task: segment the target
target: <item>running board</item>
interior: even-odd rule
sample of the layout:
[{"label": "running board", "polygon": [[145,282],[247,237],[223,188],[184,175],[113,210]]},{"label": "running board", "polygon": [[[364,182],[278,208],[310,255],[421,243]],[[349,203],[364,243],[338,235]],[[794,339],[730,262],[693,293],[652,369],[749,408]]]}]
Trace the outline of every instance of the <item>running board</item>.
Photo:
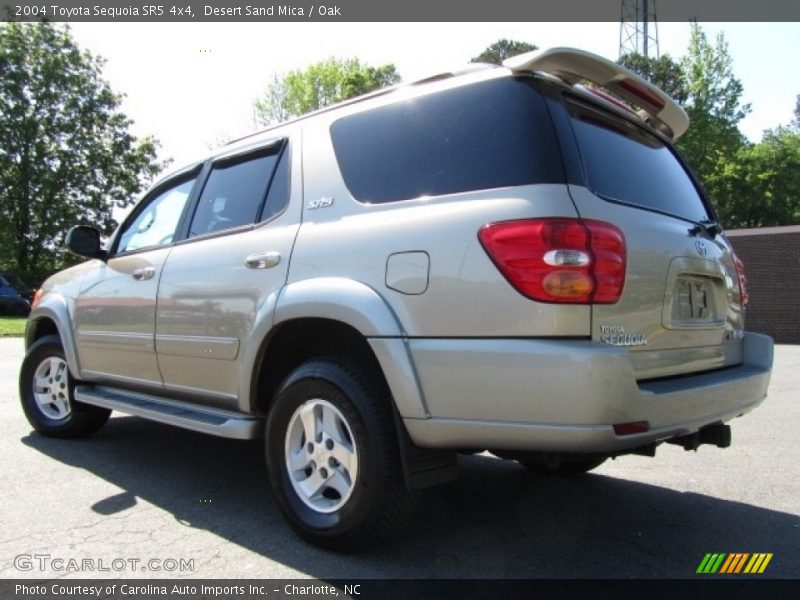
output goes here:
[{"label": "running board", "polygon": [[182,402],[150,395],[105,386],[79,385],[75,388],[74,396],[77,401],[87,404],[109,409],[190,430],[233,439],[256,439],[262,437],[264,424],[263,419],[226,411],[192,405]]}]

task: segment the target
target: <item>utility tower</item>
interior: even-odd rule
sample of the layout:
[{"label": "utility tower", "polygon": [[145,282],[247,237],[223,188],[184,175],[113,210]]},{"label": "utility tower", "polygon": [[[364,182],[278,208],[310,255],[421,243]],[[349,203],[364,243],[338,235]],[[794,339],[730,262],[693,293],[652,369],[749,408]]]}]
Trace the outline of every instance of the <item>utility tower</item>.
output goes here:
[{"label": "utility tower", "polygon": [[625,54],[638,53],[646,57],[660,58],[659,48],[657,20],[656,15],[656,0],[621,0],[621,15],[619,55],[621,58]]}]

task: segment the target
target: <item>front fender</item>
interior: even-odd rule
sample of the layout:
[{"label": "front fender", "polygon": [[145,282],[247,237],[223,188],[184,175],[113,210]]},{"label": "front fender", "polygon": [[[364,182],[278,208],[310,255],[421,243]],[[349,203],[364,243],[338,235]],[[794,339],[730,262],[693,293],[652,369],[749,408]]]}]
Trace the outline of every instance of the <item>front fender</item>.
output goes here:
[{"label": "front fender", "polygon": [[35,341],[35,334],[38,322],[44,319],[48,319],[54,323],[59,333],[68,366],[73,377],[78,378],[80,374],[80,366],[73,332],[72,321],[66,299],[62,294],[51,292],[43,295],[39,302],[29,315],[25,333],[25,345],[26,351]]}]

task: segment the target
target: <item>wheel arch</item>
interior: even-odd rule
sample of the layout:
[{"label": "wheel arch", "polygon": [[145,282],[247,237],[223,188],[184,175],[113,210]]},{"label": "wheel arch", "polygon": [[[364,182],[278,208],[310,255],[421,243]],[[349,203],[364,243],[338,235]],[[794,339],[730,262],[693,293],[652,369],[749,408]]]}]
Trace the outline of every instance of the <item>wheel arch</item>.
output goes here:
[{"label": "wheel arch", "polygon": [[80,366],[73,333],[72,323],[66,301],[60,294],[47,294],[30,313],[26,327],[24,339],[26,351],[38,340],[47,335],[58,335],[62,344],[68,366],[73,377],[79,378]]},{"label": "wheel arch", "polygon": [[392,397],[397,411],[400,415],[422,418],[427,414],[410,355],[403,339],[370,339],[352,325],[335,319],[308,316],[288,320],[277,323],[261,343],[251,373],[248,395],[239,401],[247,404],[240,407],[244,412],[255,414],[266,414],[279,385],[294,368],[309,359],[325,357],[354,357],[379,374]]},{"label": "wheel arch", "polygon": [[404,337],[405,332],[399,320],[387,302],[377,291],[365,284],[348,278],[332,277],[321,277],[289,283],[282,291],[276,307],[275,324],[305,317],[314,317],[338,321],[349,325],[366,337],[383,336]]},{"label": "wheel arch", "polygon": [[303,280],[286,285],[275,300],[271,319],[259,319],[253,331],[253,340],[245,346],[240,379],[239,409],[246,413],[261,413],[267,408],[276,387],[291,368],[303,360],[313,356],[345,354],[355,354],[371,362],[380,371],[402,416],[420,418],[427,416],[424,400],[402,326],[386,301],[375,290],[360,282],[345,278],[326,277]]}]

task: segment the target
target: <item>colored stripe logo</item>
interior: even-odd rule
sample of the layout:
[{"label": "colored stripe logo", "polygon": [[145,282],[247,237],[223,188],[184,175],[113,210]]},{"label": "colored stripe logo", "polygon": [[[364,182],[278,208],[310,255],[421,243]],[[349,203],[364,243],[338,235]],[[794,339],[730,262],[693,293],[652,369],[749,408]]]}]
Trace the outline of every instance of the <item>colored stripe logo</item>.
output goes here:
[{"label": "colored stripe logo", "polygon": [[707,553],[696,570],[697,574],[762,574],[773,557],[773,553]]}]

